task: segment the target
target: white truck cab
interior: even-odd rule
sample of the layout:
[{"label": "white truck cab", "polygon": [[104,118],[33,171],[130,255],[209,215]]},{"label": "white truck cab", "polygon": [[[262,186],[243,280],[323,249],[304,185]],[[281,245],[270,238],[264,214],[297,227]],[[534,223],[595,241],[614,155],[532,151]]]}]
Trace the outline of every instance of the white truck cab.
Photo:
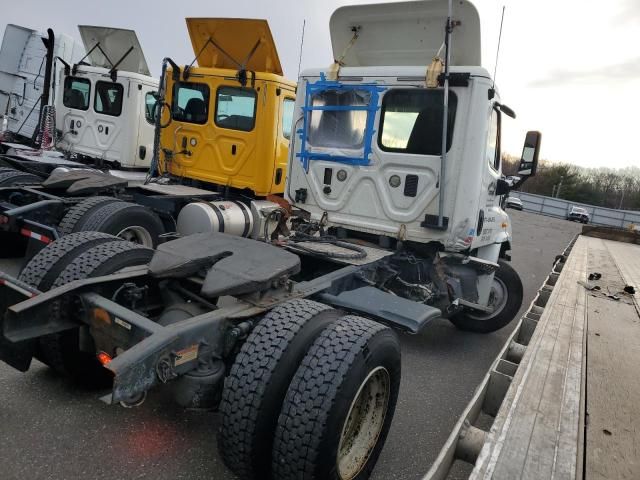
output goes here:
[{"label": "white truck cab", "polygon": [[[515,314],[501,310],[518,310],[523,290],[516,273],[504,262],[511,243],[511,222],[500,201],[510,188],[502,176],[500,135],[504,115],[516,115],[502,103],[488,71],[481,66],[479,16],[474,6],[466,0],[457,1],[451,18],[446,0],[435,0],[342,7],[332,15],[330,26],[335,64],[329,68],[305,70],[300,76],[286,190],[285,195],[294,206],[306,212],[311,220],[345,238],[353,237],[386,246],[396,243],[411,245],[415,254],[460,260],[460,265],[451,268],[450,294],[455,307],[467,306],[475,317],[485,315],[485,328],[494,320],[494,329]],[[535,174],[540,135],[530,131],[523,165]],[[517,282],[520,298],[507,305],[507,283]],[[511,278],[501,278],[495,271],[508,269]],[[443,35],[445,25],[450,25],[450,38]]]},{"label": "white truck cab", "polygon": [[153,113],[156,101],[154,95],[158,88],[158,80],[151,76],[135,31],[102,27],[78,26],[87,54],[80,62],[66,68],[59,73],[57,84],[56,107],[57,148],[66,153],[104,163],[112,167],[126,169],[148,169],[152,157],[154,126]]},{"label": "white truck cab", "polygon": [[[62,34],[53,35],[52,31],[45,33],[18,25],[8,24],[5,28],[2,44],[0,48],[0,136],[6,139],[31,141],[36,133],[39,123],[41,107],[54,92],[52,87],[45,87],[46,61],[49,43],[53,45],[51,55],[71,64],[80,59],[84,54],[83,46],[68,35]],[[64,66],[59,61],[54,67],[58,75]]]}]

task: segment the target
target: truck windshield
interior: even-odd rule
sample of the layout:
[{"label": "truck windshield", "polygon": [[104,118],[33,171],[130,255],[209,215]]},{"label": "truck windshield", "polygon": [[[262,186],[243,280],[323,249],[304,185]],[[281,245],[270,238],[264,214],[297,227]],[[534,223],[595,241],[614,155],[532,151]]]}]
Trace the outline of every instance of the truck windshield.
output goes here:
[{"label": "truck windshield", "polygon": [[312,95],[312,107],[347,107],[343,110],[311,110],[310,115],[308,133],[308,141],[310,146],[317,147],[359,149],[363,148],[367,116],[367,110],[352,110],[348,108],[355,107],[365,108],[370,104],[371,92],[362,90],[341,90],[327,89]]},{"label": "truck windshield", "polygon": [[173,86],[172,108],[172,117],[174,121],[201,124],[205,124],[208,118],[209,98],[209,87],[205,84],[185,82],[178,82]]},{"label": "truck windshield", "polygon": [[99,81],[96,84],[96,91],[94,105],[94,109],[96,113],[113,116],[118,116],[122,113],[123,92],[124,90],[122,84]]},{"label": "truck windshield", "polygon": [[283,100],[282,126],[282,134],[288,141],[291,137],[293,117],[295,104],[295,100],[293,99],[287,98]]},{"label": "truck windshield", "polygon": [[[442,145],[443,90],[394,89],[389,91],[383,98],[381,118],[380,122],[381,126],[378,141],[380,148],[385,151],[427,155],[441,155]],[[457,105],[457,97],[454,92],[450,92],[449,99],[448,127],[447,136],[447,151],[451,148]]]},{"label": "truck windshield", "polygon": [[254,128],[256,117],[256,90],[249,88],[243,88],[227,86],[221,86],[217,92],[215,123],[218,127],[244,131],[250,131]]},{"label": "truck windshield", "polygon": [[155,123],[155,119],[157,100],[156,96],[158,92],[147,92],[145,95],[145,117],[148,123],[153,124]]},{"label": "truck windshield", "polygon": [[91,85],[90,81],[82,78],[66,77],[64,82],[63,103],[65,107],[81,110],[87,110],[89,107],[89,101]]}]

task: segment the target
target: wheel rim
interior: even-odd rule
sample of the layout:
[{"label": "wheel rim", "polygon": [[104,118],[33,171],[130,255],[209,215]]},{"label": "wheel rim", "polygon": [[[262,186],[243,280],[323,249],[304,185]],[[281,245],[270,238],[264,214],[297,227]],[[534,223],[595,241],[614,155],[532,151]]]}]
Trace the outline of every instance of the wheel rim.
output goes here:
[{"label": "wheel rim", "polygon": [[390,375],[384,367],[378,367],[369,373],[367,377],[362,383],[352,403],[343,427],[338,448],[337,465],[340,480],[351,480],[357,476],[364,467],[377,443],[385,421],[390,395],[391,387]]},{"label": "wheel rim", "polygon": [[152,237],[150,233],[146,228],[139,226],[129,226],[119,232],[116,236],[123,239],[146,247],[153,248],[153,241]]},{"label": "wheel rim", "polygon": [[466,315],[469,317],[476,320],[488,320],[493,318],[502,312],[506,305],[508,297],[508,290],[506,284],[499,278],[494,275],[493,282],[490,293],[488,306],[493,307],[493,311],[482,314],[475,313]]}]

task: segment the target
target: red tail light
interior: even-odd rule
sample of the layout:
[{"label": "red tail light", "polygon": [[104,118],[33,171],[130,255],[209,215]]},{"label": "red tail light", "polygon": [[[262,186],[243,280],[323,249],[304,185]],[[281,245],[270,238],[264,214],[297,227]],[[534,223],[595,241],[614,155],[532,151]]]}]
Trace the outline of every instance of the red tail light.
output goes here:
[{"label": "red tail light", "polygon": [[97,354],[97,358],[102,365],[105,366],[112,360],[111,356],[105,352],[102,351]]}]

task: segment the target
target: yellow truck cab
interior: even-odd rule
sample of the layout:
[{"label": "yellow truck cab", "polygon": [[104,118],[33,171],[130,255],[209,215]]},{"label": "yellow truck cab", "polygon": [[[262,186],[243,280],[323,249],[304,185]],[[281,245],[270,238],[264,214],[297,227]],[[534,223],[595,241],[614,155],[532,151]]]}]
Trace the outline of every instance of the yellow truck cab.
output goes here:
[{"label": "yellow truck cab", "polygon": [[266,20],[187,18],[187,24],[195,56],[193,64],[179,68],[174,64],[165,70],[165,102],[162,111],[160,144],[157,169],[160,174],[181,178],[183,182],[204,188],[209,184],[250,191],[257,197],[284,193],[288,151],[297,84],[284,78],[276,47]]}]

